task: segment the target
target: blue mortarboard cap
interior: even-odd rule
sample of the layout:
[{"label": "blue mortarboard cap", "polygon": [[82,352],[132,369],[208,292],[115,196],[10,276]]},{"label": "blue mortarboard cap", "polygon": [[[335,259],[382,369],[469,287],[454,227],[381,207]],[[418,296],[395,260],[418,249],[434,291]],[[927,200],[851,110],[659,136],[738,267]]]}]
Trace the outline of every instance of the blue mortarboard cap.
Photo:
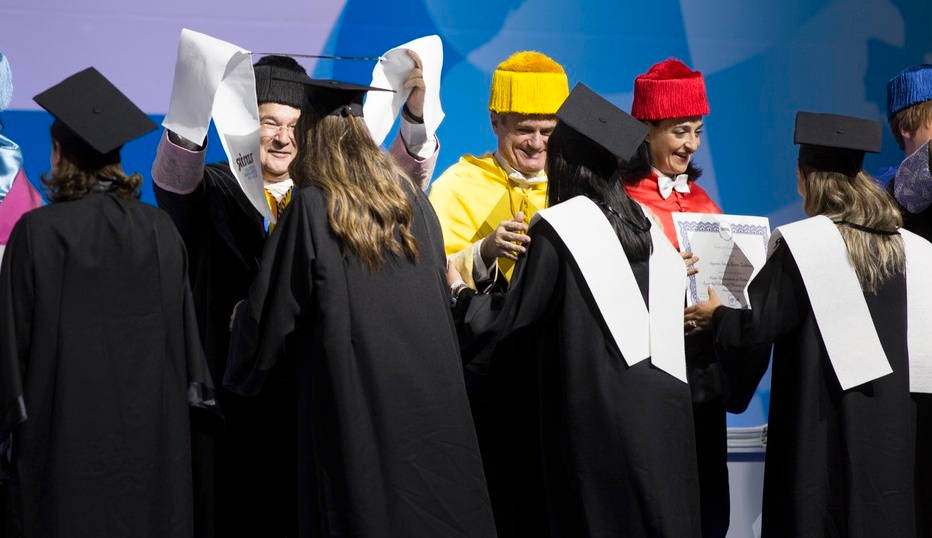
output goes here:
[{"label": "blue mortarboard cap", "polygon": [[928,100],[932,100],[932,64],[920,64],[903,70],[889,81],[887,87],[887,118],[891,118],[900,111],[906,108]]}]

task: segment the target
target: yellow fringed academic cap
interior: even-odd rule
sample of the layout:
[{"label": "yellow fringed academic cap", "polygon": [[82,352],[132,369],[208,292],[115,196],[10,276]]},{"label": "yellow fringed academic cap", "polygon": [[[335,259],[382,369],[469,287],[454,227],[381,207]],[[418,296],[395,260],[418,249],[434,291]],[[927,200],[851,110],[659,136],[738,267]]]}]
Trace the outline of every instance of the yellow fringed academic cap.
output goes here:
[{"label": "yellow fringed academic cap", "polygon": [[498,65],[493,74],[489,107],[491,111],[502,113],[534,114],[551,115],[555,114],[569,93],[567,76],[562,66],[544,54],[533,51],[523,51],[515,53]]}]

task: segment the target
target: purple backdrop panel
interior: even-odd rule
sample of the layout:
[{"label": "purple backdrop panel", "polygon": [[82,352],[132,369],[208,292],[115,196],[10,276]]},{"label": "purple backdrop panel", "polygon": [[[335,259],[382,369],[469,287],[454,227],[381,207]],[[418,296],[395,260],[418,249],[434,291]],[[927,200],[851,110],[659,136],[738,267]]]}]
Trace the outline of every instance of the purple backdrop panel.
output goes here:
[{"label": "purple backdrop panel", "polygon": [[[165,113],[168,105],[180,30],[185,27],[229,41],[247,49],[260,52],[319,53],[327,40],[344,6],[344,0],[322,0],[265,4],[242,0],[172,1],[151,2],[110,0],[82,1],[54,0],[4,0],[0,9],[0,50],[10,58],[16,88],[10,109],[36,110],[32,96],[87,66],[95,66],[147,113]],[[301,62],[310,69],[315,68],[312,60]]]}]

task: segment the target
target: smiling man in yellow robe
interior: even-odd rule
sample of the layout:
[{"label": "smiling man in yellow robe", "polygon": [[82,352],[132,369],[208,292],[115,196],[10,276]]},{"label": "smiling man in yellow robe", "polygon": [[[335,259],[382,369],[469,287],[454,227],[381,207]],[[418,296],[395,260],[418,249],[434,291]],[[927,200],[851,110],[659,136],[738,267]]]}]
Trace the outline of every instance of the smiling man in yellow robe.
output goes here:
[{"label": "smiling man in yellow robe", "polygon": [[527,225],[534,213],[545,207],[547,184],[545,170],[547,141],[557,122],[556,112],[568,94],[567,75],[561,65],[540,52],[522,51],[514,54],[499,65],[493,74],[489,107],[491,124],[497,139],[496,151],[481,156],[465,155],[443,173],[432,186],[429,197],[440,220],[446,252],[470,287],[477,288],[477,283],[494,282],[499,274],[510,280],[517,258],[524,253],[528,242]]}]

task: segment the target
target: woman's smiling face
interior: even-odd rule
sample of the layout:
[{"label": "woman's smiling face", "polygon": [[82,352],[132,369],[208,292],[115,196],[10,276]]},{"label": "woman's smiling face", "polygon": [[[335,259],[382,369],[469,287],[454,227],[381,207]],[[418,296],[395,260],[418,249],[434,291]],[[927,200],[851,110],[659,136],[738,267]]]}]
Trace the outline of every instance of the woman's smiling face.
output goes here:
[{"label": "woman's smiling face", "polygon": [[700,137],[703,127],[702,116],[695,117],[666,119],[655,122],[649,122],[650,130],[646,138],[649,146],[652,166],[664,174],[671,177],[685,172],[694,154],[698,149],[701,143]]}]

